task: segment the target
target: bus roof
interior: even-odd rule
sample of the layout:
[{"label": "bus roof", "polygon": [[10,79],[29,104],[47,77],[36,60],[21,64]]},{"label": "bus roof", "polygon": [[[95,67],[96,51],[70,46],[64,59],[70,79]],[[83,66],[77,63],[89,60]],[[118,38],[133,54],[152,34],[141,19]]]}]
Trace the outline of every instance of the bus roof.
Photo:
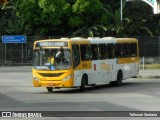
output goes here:
[{"label": "bus roof", "polygon": [[43,42],[58,41],[69,42],[73,43],[86,44],[88,43],[89,45],[89,43],[94,44],[113,43],[123,43],[134,42],[138,42],[138,40],[134,38],[122,38],[108,37],[98,38],[100,37],[89,37],[88,39],[86,38],[77,37],[73,38],[65,38],[57,39],[53,39],[39,40],[34,42]]},{"label": "bus roof", "polygon": [[90,38],[87,40],[91,41],[89,42],[95,44],[98,43],[96,44],[101,43],[116,43],[116,39],[113,37],[106,37],[102,38]]},{"label": "bus roof", "polygon": [[134,42],[138,42],[138,40],[134,38],[116,38],[117,43],[123,43]]}]

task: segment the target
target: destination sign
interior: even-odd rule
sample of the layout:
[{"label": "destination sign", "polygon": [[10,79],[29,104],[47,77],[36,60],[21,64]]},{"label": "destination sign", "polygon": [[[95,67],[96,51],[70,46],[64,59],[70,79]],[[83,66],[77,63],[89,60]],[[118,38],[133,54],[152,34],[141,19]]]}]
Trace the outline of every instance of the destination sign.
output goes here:
[{"label": "destination sign", "polygon": [[36,43],[36,47],[68,47],[68,43],[67,42],[57,41],[48,41],[44,42],[38,42]]}]

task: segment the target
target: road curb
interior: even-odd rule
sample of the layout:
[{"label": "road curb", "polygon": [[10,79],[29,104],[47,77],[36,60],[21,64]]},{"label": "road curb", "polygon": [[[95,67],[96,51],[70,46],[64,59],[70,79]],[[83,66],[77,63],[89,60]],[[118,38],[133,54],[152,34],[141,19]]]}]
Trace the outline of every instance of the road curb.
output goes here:
[{"label": "road curb", "polygon": [[136,78],[160,78],[160,76],[159,75],[151,76],[138,75],[137,74]]}]

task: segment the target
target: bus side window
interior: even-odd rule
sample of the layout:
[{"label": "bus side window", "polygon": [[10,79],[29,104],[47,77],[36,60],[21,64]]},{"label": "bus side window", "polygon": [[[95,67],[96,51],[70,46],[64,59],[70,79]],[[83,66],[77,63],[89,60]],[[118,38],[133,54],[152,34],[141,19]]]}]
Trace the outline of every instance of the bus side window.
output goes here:
[{"label": "bus side window", "polygon": [[82,45],[80,46],[81,54],[81,59],[82,61],[86,61],[90,59],[90,52],[89,45],[85,44],[86,45]]},{"label": "bus side window", "polygon": [[73,66],[74,68],[78,65],[80,64],[80,57],[79,46],[77,45],[72,45],[72,49],[73,59]]},{"label": "bus side window", "polygon": [[116,58],[122,58],[123,56],[123,47],[121,43],[116,43],[118,44],[114,44],[116,45],[115,48],[115,52]]},{"label": "bus side window", "polygon": [[106,59],[107,58],[107,54],[106,50],[107,52],[107,48],[106,44],[100,44],[98,45],[99,49],[99,59]]},{"label": "bus side window", "polygon": [[137,47],[136,43],[131,43],[130,46],[130,56],[132,57],[136,57],[137,55]]},{"label": "bus side window", "polygon": [[114,48],[115,50],[115,45],[113,44],[107,44],[107,49],[108,59],[112,59],[115,58],[115,53],[113,52],[115,52]]},{"label": "bus side window", "polygon": [[129,54],[130,50],[129,52],[129,46],[131,46],[127,43],[122,44],[123,47],[122,48],[123,57],[130,57],[130,52]]},{"label": "bus side window", "polygon": [[96,44],[92,44],[90,45],[91,53],[91,59],[94,60],[98,60],[98,45]]}]

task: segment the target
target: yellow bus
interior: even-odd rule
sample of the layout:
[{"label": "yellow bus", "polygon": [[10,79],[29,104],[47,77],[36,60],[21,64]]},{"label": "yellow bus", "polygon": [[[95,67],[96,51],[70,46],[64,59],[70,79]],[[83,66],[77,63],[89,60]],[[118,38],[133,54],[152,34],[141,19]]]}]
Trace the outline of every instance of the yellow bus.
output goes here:
[{"label": "yellow bus", "polygon": [[40,40],[34,42],[33,55],[33,66],[32,71],[33,79],[33,85],[36,87],[46,87],[49,93],[54,89],[59,88],[74,88],[78,87],[81,91],[85,91],[85,86],[94,86],[100,84],[109,84],[119,86],[121,85],[123,80],[133,77],[137,75],[139,71],[139,55],[138,40],[134,38],[116,38],[112,37],[96,38],[80,38],[76,37],[77,38],[64,38],[58,39]]}]

